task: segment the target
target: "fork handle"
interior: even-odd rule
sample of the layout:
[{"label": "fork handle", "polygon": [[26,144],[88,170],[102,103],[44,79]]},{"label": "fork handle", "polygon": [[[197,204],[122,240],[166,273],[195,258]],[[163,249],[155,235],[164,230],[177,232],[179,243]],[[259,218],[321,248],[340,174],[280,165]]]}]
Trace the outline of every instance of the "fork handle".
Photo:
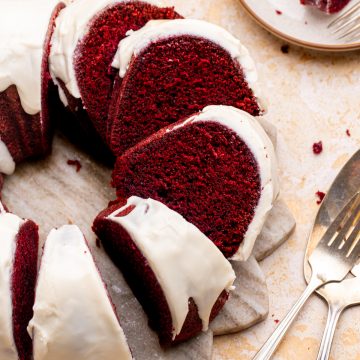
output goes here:
[{"label": "fork handle", "polygon": [[328,316],[326,325],[321,343],[318,354],[317,360],[328,360],[330,355],[331,347],[337,323],[344,309],[344,307],[330,302],[329,307]]},{"label": "fork handle", "polygon": [[280,343],[288,329],[291,325],[305,303],[313,292],[324,284],[324,281],[320,280],[320,279],[313,275],[307,287],[303,293],[286,316],[280,323],[273,333],[259,351],[253,359],[254,360],[268,360],[270,359]]}]

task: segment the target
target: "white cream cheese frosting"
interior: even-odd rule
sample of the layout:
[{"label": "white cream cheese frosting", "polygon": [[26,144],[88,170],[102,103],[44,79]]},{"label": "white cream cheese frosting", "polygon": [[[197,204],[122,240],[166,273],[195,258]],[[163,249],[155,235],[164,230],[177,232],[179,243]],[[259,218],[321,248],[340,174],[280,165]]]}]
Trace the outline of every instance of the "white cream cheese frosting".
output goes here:
[{"label": "white cream cheese frosting", "polygon": [[[151,199],[144,199],[134,196],[128,199],[126,205],[109,215],[108,219],[120,224],[127,232],[148,262],[158,281],[164,293],[171,313],[173,324],[173,337],[180,333],[188,312],[188,302],[191,297],[197,305],[199,316],[202,321],[204,332],[208,327],[211,311],[217,299],[223,290],[231,290],[235,278],[235,274],[230,264],[214,244],[196,227],[187,221],[179,214],[158,201]],[[131,205],[136,206],[127,216],[117,216],[121,211]]]},{"label": "white cream cheese frosting", "polygon": [[66,359],[87,360],[107,360],[122,359],[126,360],[132,358],[124,333],[118,322],[105,288],[83,235],[76,225],[65,225],[58,229],[53,229],[48,236],[45,246],[37,285],[34,309],[34,315],[28,327],[28,331],[33,340],[34,352],[34,360],[62,360]]},{"label": "white cream cheese frosting", "polygon": [[[53,79],[59,78],[63,81],[67,89],[72,96],[76,98],[81,98],[80,90],[77,83],[74,67],[74,57],[78,43],[88,31],[91,20],[107,7],[122,2],[132,2],[129,0],[76,0],[64,9],[61,12],[56,21],[56,26],[53,34],[51,50],[49,59],[50,65],[50,71]],[[162,6],[162,0],[141,0],[141,2],[149,3],[158,6]],[[64,100],[62,95],[63,103]]]},{"label": "white cream cheese frosting", "polygon": [[16,165],[5,143],[0,139],[0,173],[6,174],[7,175],[11,175],[15,170]]},{"label": "white cream cheese frosting", "polygon": [[198,114],[191,117],[186,121],[180,125],[173,127],[176,129],[190,123],[205,121],[211,121],[219,123],[233,131],[243,140],[250,150],[254,157],[258,165],[261,183],[261,194],[257,206],[254,211],[254,216],[252,221],[249,225],[242,242],[237,252],[232,256],[231,260],[247,260],[250,255],[256,240],[262,229],[265,221],[279,193],[278,165],[273,144],[259,123],[256,118],[243,111],[233,107],[232,106],[209,106],[205,108]]},{"label": "white cream cheese frosting", "polygon": [[43,52],[43,46],[48,27],[49,22],[53,9],[57,2],[56,0],[43,1],[13,0],[1,0],[0,23],[0,92],[5,90],[11,85],[15,85],[19,94],[22,106],[25,112],[32,115],[37,114],[41,109],[41,67]]},{"label": "white cream cheese frosting", "polygon": [[202,20],[188,19],[177,19],[175,20],[154,20],[150,21],[142,28],[136,31],[129,31],[126,38],[119,43],[118,49],[113,61],[112,66],[118,69],[120,77],[124,77],[133,56],[137,56],[147,47],[152,43],[168,38],[179,36],[188,35],[207,39],[215,43],[223,48],[230,54],[233,59],[239,63],[244,73],[247,82],[261,106],[265,108],[265,103],[257,86],[258,76],[255,64],[250,55],[248,50],[241,44],[240,40],[236,38],[222,27]]},{"label": "white cream cheese frosting", "polygon": [[16,215],[10,213],[6,213],[1,204],[0,220],[0,293],[0,360],[18,360],[18,355],[13,336],[12,315],[12,302],[11,279],[13,268],[15,251],[16,249],[16,237],[20,228],[24,221]]}]

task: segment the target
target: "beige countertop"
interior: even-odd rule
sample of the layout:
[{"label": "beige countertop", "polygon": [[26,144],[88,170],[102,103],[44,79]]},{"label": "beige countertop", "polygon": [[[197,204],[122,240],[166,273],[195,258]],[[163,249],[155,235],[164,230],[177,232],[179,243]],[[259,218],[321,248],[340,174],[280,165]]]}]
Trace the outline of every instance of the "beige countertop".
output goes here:
[{"label": "beige countertop", "polygon": [[[266,117],[276,125],[280,131],[278,154],[280,163],[282,180],[282,195],[294,213],[297,221],[297,229],[289,241],[261,264],[267,278],[270,295],[270,311],[268,319],[262,323],[244,332],[230,336],[218,337],[215,341],[214,359],[229,359],[246,360],[252,357],[276,326],[275,320],[282,318],[305,287],[302,270],[303,256],[308,234],[317,209],[315,192],[319,190],[325,191],[346,160],[360,147],[360,100],[360,69],[359,52],[336,54],[317,53],[290,45],[289,54],[283,54],[280,49],[284,42],[273,37],[248,18],[237,0],[168,0],[167,3],[174,4],[180,12],[186,16],[208,20],[224,27],[238,37],[249,50],[257,64],[263,86],[263,91],[268,100],[269,110]],[[274,358],[279,360],[288,359],[315,359],[327,315],[326,305],[319,297],[313,296],[294,324]],[[341,319],[336,333],[331,359],[342,360],[360,360],[360,308],[354,308],[347,311]],[[312,144],[321,140],[325,149],[321,155],[315,156],[312,152]],[[346,135],[347,128],[351,132],[351,138]]]}]

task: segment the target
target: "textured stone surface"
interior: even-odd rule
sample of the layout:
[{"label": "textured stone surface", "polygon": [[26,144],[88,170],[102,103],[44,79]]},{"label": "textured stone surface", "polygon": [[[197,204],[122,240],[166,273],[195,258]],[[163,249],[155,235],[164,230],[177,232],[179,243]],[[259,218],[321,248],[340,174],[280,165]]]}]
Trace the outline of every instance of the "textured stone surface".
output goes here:
[{"label": "textured stone surface", "polygon": [[252,255],[247,262],[231,262],[237,277],[234,284],[237,289],[232,292],[228,301],[225,305],[220,314],[214,320],[211,324],[211,328],[215,335],[219,335],[233,333],[247,328],[264,319],[268,313],[269,302],[265,276],[255,258]]},{"label": "textured stone surface", "polygon": [[271,210],[262,230],[256,241],[253,251],[253,254],[258,261],[262,260],[271,254],[282,244],[286,241],[294,230],[296,225],[294,217],[288,207],[282,199],[278,199]]}]

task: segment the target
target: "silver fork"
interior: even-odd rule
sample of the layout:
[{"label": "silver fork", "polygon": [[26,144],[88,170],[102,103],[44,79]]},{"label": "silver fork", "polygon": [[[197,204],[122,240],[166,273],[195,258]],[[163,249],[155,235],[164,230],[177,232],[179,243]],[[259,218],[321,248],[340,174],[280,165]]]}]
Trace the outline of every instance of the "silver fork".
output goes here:
[{"label": "silver fork", "polygon": [[360,1],[359,1],[346,11],[334,20],[327,26],[338,39],[342,39],[351,42],[358,40],[360,40]]},{"label": "silver fork", "polygon": [[360,254],[360,242],[358,240],[360,221],[359,217],[360,209],[360,193],[357,193],[342,210],[329,227],[321,239],[309,258],[309,262],[312,269],[312,275],[307,287],[301,296],[289,312],[253,359],[254,360],[266,360],[270,359],[290,326],[305,303],[312,293],[319,288],[324,285],[331,282],[338,282],[344,279],[344,278],[355,264]]}]

